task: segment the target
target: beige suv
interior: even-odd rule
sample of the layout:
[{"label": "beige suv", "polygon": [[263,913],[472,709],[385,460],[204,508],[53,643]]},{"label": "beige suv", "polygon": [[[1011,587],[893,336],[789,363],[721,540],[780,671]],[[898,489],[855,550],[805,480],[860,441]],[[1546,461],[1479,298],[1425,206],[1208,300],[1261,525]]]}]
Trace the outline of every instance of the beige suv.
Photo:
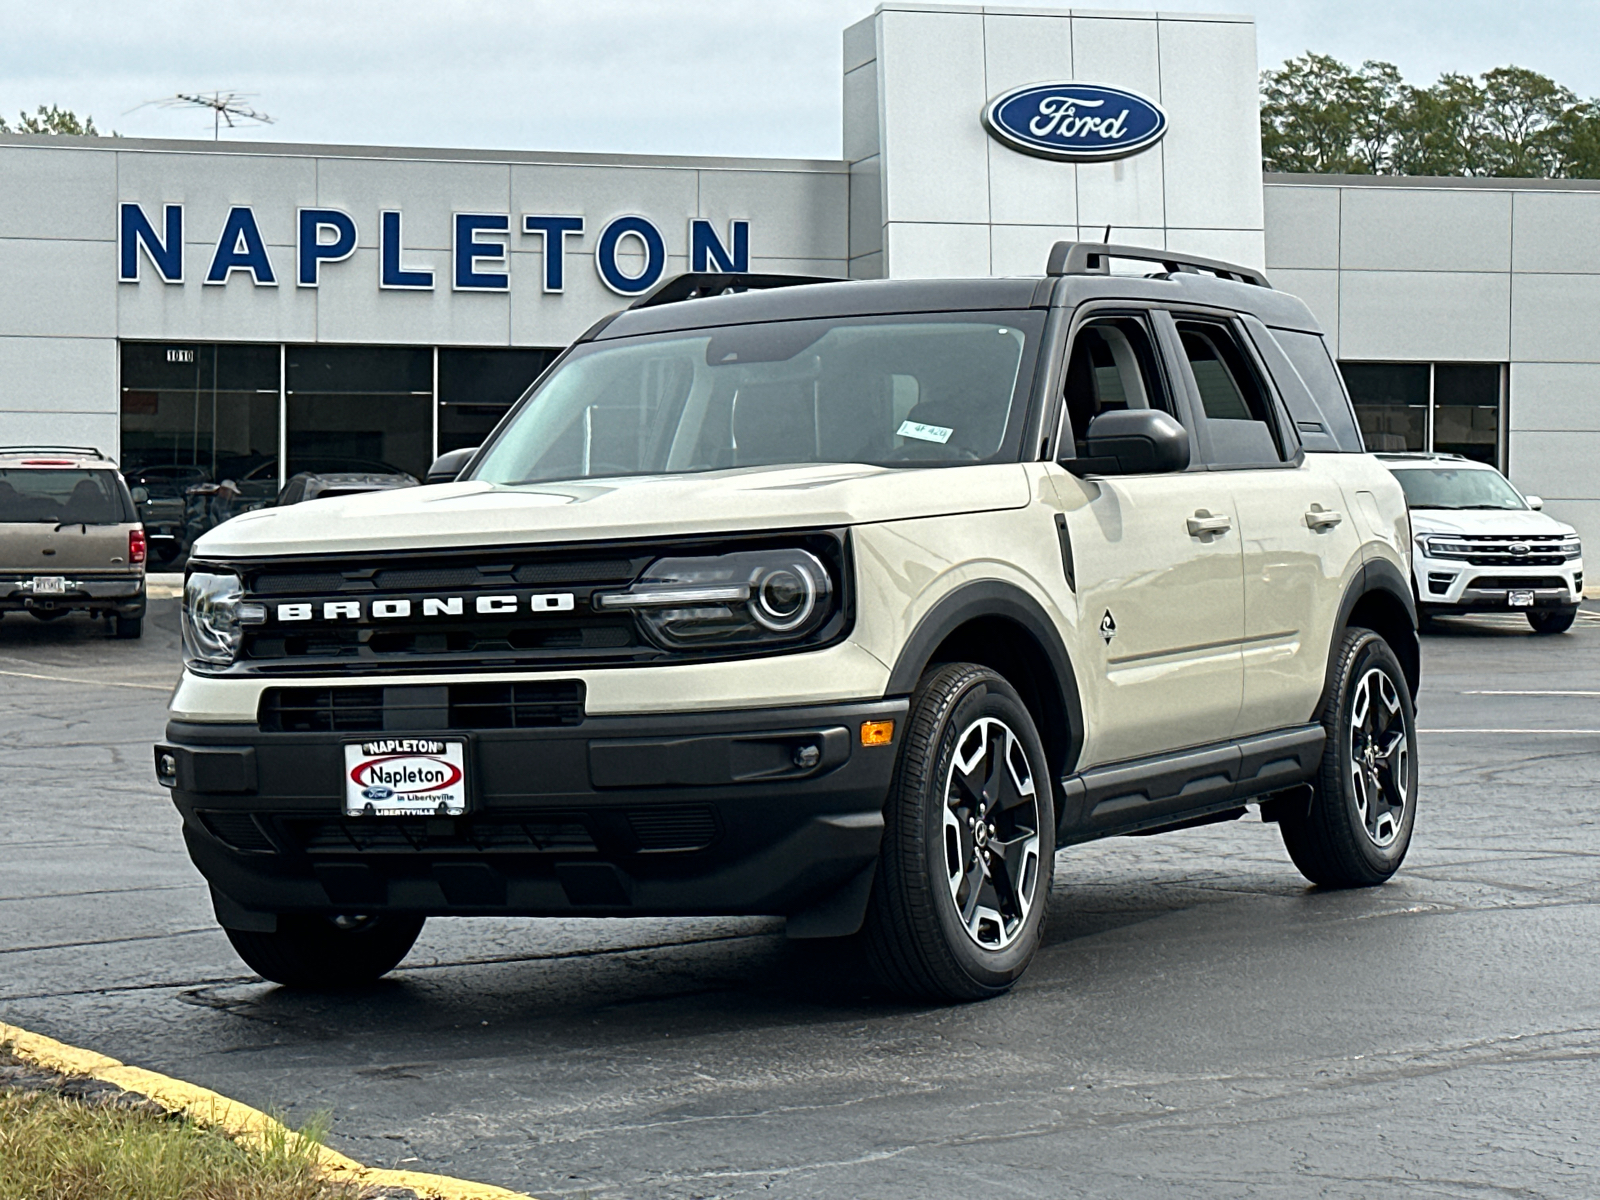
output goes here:
[{"label": "beige suv", "polygon": [[146,538],[132,495],[113,462],[96,450],[82,447],[0,447],[0,613],[27,613],[42,621],[54,621],[75,612],[108,619],[117,638],[139,638],[146,606],[145,572]]},{"label": "beige suv", "polygon": [[[156,760],[229,938],[252,968],[278,982],[322,986],[374,979],[402,959],[428,915],[784,914],[791,937],[860,937],[880,978],[898,993],[949,998],[994,996],[1020,977],[1041,941],[1057,850],[1094,839],[1179,829],[1258,813],[1277,825],[1299,870],[1327,887],[1381,884],[1404,858],[1416,812],[1413,701],[1419,669],[1405,499],[1392,474],[1363,450],[1353,412],[1311,313],[1249,268],[1126,247],[1061,244],[1037,278],[828,282],[730,275],[682,276],[590,330],[544,374],[481,448],[436,463],[427,486],[243,514],[203,536],[190,559],[183,607],[186,666]],[[1117,258],[1146,274],[1111,276]]]}]

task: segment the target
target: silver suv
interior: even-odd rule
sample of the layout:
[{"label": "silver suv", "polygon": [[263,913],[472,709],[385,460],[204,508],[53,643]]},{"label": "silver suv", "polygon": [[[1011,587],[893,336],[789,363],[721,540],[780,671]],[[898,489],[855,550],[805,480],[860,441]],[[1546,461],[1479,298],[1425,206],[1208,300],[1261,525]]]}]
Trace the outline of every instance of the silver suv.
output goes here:
[{"label": "silver suv", "polygon": [[76,611],[110,620],[115,637],[132,639],[140,636],[146,605],[145,571],[146,539],[134,498],[113,462],[95,449],[79,447],[0,447],[0,614],[23,611],[42,621],[53,621]]}]

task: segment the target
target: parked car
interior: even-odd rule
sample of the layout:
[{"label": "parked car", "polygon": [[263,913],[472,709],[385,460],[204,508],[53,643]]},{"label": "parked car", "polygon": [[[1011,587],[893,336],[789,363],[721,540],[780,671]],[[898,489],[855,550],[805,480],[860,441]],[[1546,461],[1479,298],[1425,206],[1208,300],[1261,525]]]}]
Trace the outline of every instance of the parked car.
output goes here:
[{"label": "parked car", "polygon": [[1542,512],[1543,502],[1539,496],[1524,496],[1494,467],[1452,454],[1388,453],[1378,455],[1400,482],[1407,498],[1413,531],[1412,572],[1419,616],[1425,620],[1442,615],[1507,611],[1524,613],[1536,634],[1563,633],[1572,627],[1583,595],[1582,543],[1575,528]]},{"label": "parked car", "polygon": [[181,559],[193,538],[203,531],[192,528],[194,503],[188,494],[190,489],[209,482],[210,474],[205,467],[181,464],[153,464],[124,472],[124,478],[134,496],[147,537],[151,566],[165,566]]},{"label": "parked car", "polygon": [[[589,330],[540,379],[477,452],[452,452],[457,481],[255,512],[202,537],[188,566],[183,611],[185,668],[155,760],[228,938],[252,969],[283,984],[322,987],[366,983],[398,964],[430,915],[783,914],[793,937],[859,937],[873,971],[896,993],[953,1000],[996,996],[1017,982],[1039,946],[1058,846],[1234,819],[1257,803],[1305,877],[1330,888],[1382,884],[1405,858],[1419,802],[1413,697],[1420,677],[1405,501],[1395,477],[1362,448],[1354,414],[1312,313],[1250,268],[1135,248],[1060,243],[1036,279],[832,281],[732,275],[682,275]],[[1157,264],[1148,278],[1110,277],[1110,257]]]},{"label": "parked car", "polygon": [[117,638],[139,638],[146,605],[145,576],[146,536],[136,509],[135,497],[111,460],[90,447],[0,447],[0,614],[23,612],[47,622],[78,612],[110,620]]},{"label": "parked car", "polygon": [[278,506],[290,505],[318,499],[329,499],[371,492],[418,486],[419,482],[414,476],[403,472],[391,471],[387,472],[331,472],[327,473],[303,472],[291,477],[277,499]]}]

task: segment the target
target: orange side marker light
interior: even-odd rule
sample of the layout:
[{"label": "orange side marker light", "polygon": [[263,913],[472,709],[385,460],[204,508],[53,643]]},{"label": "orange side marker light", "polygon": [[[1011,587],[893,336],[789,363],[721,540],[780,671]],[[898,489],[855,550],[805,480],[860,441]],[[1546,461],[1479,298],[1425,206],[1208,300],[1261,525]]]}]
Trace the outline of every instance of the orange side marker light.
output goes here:
[{"label": "orange side marker light", "polygon": [[865,721],[861,724],[860,735],[861,745],[865,747],[888,745],[892,743],[894,732],[894,720]]}]

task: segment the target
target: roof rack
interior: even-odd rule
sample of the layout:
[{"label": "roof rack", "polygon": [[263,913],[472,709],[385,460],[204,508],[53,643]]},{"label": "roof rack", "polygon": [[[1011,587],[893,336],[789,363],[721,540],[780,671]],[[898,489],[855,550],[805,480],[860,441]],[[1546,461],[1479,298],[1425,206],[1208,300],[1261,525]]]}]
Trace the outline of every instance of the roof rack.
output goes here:
[{"label": "roof rack", "polygon": [[1246,266],[1184,254],[1133,246],[1062,241],[1055,243],[1049,255],[1046,270],[1047,276],[1086,275],[1109,275],[1111,258],[1158,263],[1169,273],[1209,273],[1221,278],[1271,289],[1271,285],[1264,273]]},{"label": "roof rack", "polygon": [[791,286],[844,281],[833,277],[774,274],[700,272],[680,274],[666,280],[631,304],[629,309],[639,309],[687,300],[752,290],[765,290]]},{"label": "roof rack", "polygon": [[110,461],[109,457],[97,448],[77,446],[51,445],[0,445],[0,454],[8,455],[23,454],[68,454],[98,458]]}]

